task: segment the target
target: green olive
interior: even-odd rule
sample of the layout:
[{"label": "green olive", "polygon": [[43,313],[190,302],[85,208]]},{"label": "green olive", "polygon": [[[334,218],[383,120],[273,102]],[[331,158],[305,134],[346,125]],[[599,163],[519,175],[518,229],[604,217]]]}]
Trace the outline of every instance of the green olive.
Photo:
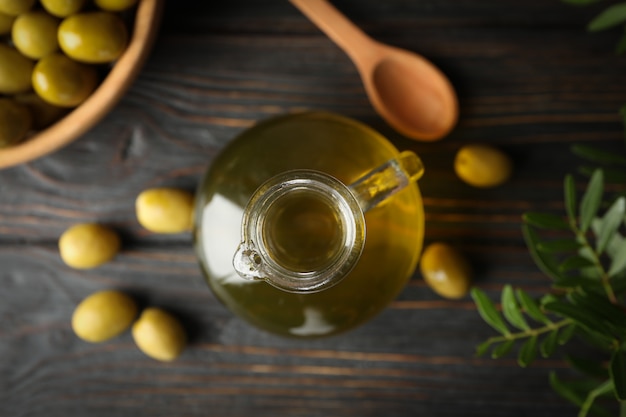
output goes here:
[{"label": "green olive", "polygon": [[464,146],[457,152],[454,163],[454,169],[459,178],[470,185],[483,188],[492,187],[502,184],[508,180],[512,172],[512,161],[507,155],[498,149],[488,145],[473,144]]},{"label": "green olive", "polygon": [[107,12],[92,12],[73,15],[64,19],[59,28],[58,39],[61,49],[71,58],[81,62],[90,63],[108,63],[117,59],[125,50],[128,40],[128,34],[123,21],[117,15]]},{"label": "green olive", "polygon": [[74,107],[83,102],[94,90],[98,83],[98,78],[97,71],[93,67],[83,64],[74,61],[60,53],[54,53],[43,58],[37,63],[32,74],[32,85],[37,94],[48,103],[62,107]]},{"label": "green olive", "polygon": [[32,59],[39,59],[57,50],[58,49],[57,32],[59,24],[59,20],[45,12],[41,11],[34,11],[20,15],[15,21],[12,28],[12,39],[15,47],[24,55]]},{"label": "green olive", "polygon": [[15,16],[11,16],[1,13],[0,14],[0,35],[4,35],[10,33],[12,28],[12,26],[16,18]]},{"label": "green olive", "polygon": [[183,190],[171,188],[153,188],[144,191],[136,198],[136,215],[139,222],[146,229],[156,233],[178,233],[186,231],[190,229],[192,224],[193,202],[194,198],[192,194]]},{"label": "green olive", "polygon": [[119,291],[111,290],[107,290],[94,293],[83,300],[76,308],[72,317],[72,328],[77,336],[86,341],[94,343],[101,342],[112,338],[120,334],[130,326],[137,315],[138,308],[134,300],[129,296]]},{"label": "green olive", "polygon": [[0,148],[11,146],[17,144],[24,138],[31,127],[32,123],[32,117],[30,112],[27,107],[10,99],[4,98],[0,98]]},{"label": "green olive", "polygon": [[139,318],[133,325],[132,330],[132,334],[135,341],[140,350],[154,359],[162,361],[171,361],[180,355],[186,344],[187,338],[183,327],[177,319],[169,313],[161,309],[152,307],[143,311]]},{"label": "green olive", "polygon": [[455,248],[445,243],[436,242],[431,244],[424,250],[420,263],[420,268],[422,276],[426,283],[438,294],[445,298],[456,299],[464,297],[469,291],[472,279],[472,268],[465,256]]},{"label": "green olive", "polygon": [[38,130],[40,130],[49,126],[61,118],[67,113],[66,109],[48,103],[39,97],[36,93],[31,92],[29,93],[21,94],[14,97],[15,101],[26,106],[30,111],[33,117],[33,127]]},{"label": "green olive", "polygon": [[104,10],[116,12],[126,10],[130,8],[136,4],[138,0],[95,0],[96,6]]},{"label": "green olive", "polygon": [[9,46],[0,43],[0,94],[14,94],[29,91],[31,87],[31,75],[33,71],[34,63],[30,60],[22,55],[15,49]]},{"label": "green olive", "polygon": [[36,0],[0,0],[0,13],[12,16],[17,16],[30,10],[34,4]]},{"label": "green olive", "polygon": [[58,17],[66,17],[79,12],[85,4],[85,0],[40,0],[40,2],[45,9],[51,14]]},{"label": "green olive", "polygon": [[58,243],[60,255],[63,261],[69,266],[78,269],[89,269],[97,267],[111,260],[118,253],[120,246],[120,238],[114,231],[107,227],[102,225],[90,223],[83,223],[74,225],[65,231],[61,236]]}]

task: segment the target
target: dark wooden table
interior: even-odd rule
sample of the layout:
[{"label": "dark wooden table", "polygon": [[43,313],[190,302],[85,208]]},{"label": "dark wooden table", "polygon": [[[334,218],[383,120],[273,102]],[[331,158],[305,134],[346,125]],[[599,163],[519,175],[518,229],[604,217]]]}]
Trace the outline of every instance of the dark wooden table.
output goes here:
[{"label": "dark wooden table", "polygon": [[[206,287],[194,257],[190,235],[159,236],[143,231],[134,218],[134,198],[143,189],[161,184],[194,189],[207,165],[238,132],[267,117],[305,109],[325,109],[361,120],[383,133],[401,149],[413,149],[422,156],[428,172],[421,182],[427,216],[427,241],[442,240],[457,245],[468,254],[477,271],[476,284],[495,298],[507,282],[537,295],[549,289],[549,280],[533,265],[520,234],[520,215],[527,210],[561,211],[562,177],[582,163],[568,148],[575,143],[594,143],[620,151],[624,145],[618,108],[626,102],[626,61],[612,52],[621,32],[586,33],[585,24],[604,4],[579,9],[553,0],[336,0],[334,4],[376,39],[426,55],[447,73],[460,94],[461,123],[450,136],[436,143],[419,143],[399,136],[374,113],[366,98],[356,70],[347,57],[286,1],[252,0],[211,1],[170,0],[154,51],[137,81],[112,113],[77,142],[45,158],[0,172],[0,417],[222,416],[573,416],[578,411],[551,391],[547,376],[551,368],[569,374],[561,357],[538,361],[529,369],[518,368],[514,357],[498,360],[474,357],[474,346],[494,333],[480,319],[470,298],[455,302],[439,298],[423,282],[417,271],[399,298],[372,322],[344,335],[313,341],[288,340],[255,330],[225,309]],[[130,334],[96,346],[76,339],[69,325],[74,306],[89,293],[106,288],[121,288],[137,296],[141,303],[165,307],[181,317],[191,336],[190,345],[179,359],[167,365],[147,358],[135,347]],[[75,271],[62,264],[56,246],[58,237],[68,226],[81,221],[98,221],[113,225],[123,235],[124,249],[114,261],[93,271]],[[477,190],[458,181],[451,168],[455,151],[464,144],[477,141],[499,146],[515,159],[515,174],[506,186],[488,190]]]}]

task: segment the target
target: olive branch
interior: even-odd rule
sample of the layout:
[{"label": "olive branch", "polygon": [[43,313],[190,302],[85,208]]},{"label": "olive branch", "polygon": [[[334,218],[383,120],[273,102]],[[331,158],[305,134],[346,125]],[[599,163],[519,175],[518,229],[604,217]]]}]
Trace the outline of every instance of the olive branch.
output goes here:
[{"label": "olive branch", "polygon": [[[626,415],[626,196],[618,194],[607,199],[605,192],[605,169],[593,169],[585,191],[579,201],[575,181],[572,175],[565,176],[564,187],[565,216],[548,213],[527,213],[523,215],[522,232],[531,256],[537,265],[552,281],[553,291],[535,300],[524,290],[505,285],[500,295],[500,311],[482,290],[474,288],[471,293],[481,317],[500,334],[488,339],[477,347],[477,355],[483,355],[490,351],[493,358],[504,357],[519,341],[518,362],[521,367],[528,367],[537,356],[550,357],[560,347],[577,335],[602,352],[603,359],[593,360],[567,356],[568,365],[586,375],[584,379],[573,381],[562,381],[553,371],[550,375],[550,384],[561,396],[580,407],[579,417],[590,415],[611,416],[609,412],[597,404],[596,400],[603,397],[615,397],[621,406],[620,417]],[[614,166],[606,169],[614,176],[626,177],[626,158],[608,152],[585,146],[574,146],[573,151],[591,161]],[[582,166],[581,172],[588,172],[590,168]]]},{"label": "olive branch", "polygon": [[[626,417],[626,235],[626,192],[610,196],[605,195],[605,181],[620,184],[626,183],[626,158],[593,147],[577,145],[571,148],[574,153],[591,162],[602,164],[602,168],[583,166],[578,170],[590,178],[580,202],[577,197],[577,186],[572,175],[566,176],[564,182],[565,216],[548,213],[527,213],[523,215],[522,233],[531,256],[536,264],[552,281],[553,291],[536,299],[520,288],[505,285],[500,295],[500,311],[484,292],[475,287],[471,293],[481,317],[501,335],[488,339],[477,347],[477,355],[483,355],[490,351],[493,358],[504,357],[519,341],[518,365],[528,367],[539,353],[544,359],[554,354],[558,347],[567,344],[575,335],[601,351],[601,359],[589,359],[566,355],[568,364],[584,376],[577,380],[561,380],[554,371],[549,374],[550,385],[558,394],[579,407],[579,417],[590,415],[603,417],[613,415],[595,400],[611,396],[618,401],[620,417]],[[588,23],[588,31],[595,32],[626,25],[626,1],[608,6]],[[616,54],[626,53],[626,32],[616,45]],[[561,0],[572,5],[588,5],[602,0]],[[626,128],[626,105],[619,110]],[[549,231],[550,238],[542,237],[542,230]]]}]

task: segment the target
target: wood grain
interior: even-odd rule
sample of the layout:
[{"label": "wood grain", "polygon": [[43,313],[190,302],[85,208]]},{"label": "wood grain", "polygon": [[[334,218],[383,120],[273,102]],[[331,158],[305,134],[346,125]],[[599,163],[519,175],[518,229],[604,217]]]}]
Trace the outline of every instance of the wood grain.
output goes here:
[{"label": "wood grain", "polygon": [[[556,1],[472,0],[377,1],[337,0],[333,3],[371,36],[387,43],[421,53],[440,66],[460,93],[460,125],[443,141],[424,144],[405,139],[384,124],[369,105],[355,68],[344,54],[287,2],[239,0],[208,2],[183,0],[167,3],[162,29],[146,66],[123,99],[104,120],[77,141],[50,156],[0,172],[0,417],[209,416],[443,416],[554,417],[575,415],[576,410],[551,391],[546,377],[552,368],[565,377],[572,376],[561,356],[538,361],[529,369],[518,368],[513,356],[499,361],[474,357],[474,346],[493,333],[479,318],[471,300],[446,301],[433,294],[416,273],[404,292],[382,314],[358,330],[328,339],[301,341],[278,338],[252,328],[225,309],[206,287],[193,255],[191,234],[160,236],[141,230],[134,217],[134,196],[149,186],[172,185],[193,190],[213,157],[239,132],[266,117],[306,109],[325,109],[361,120],[383,133],[400,148],[419,152],[427,168],[420,185],[426,207],[426,241],[444,240],[459,246],[471,259],[476,271],[476,284],[495,298],[504,284],[511,283],[537,295],[549,289],[548,279],[533,265],[520,233],[521,213],[532,210],[562,212],[562,176],[575,171],[582,161],[567,150],[574,143],[594,144],[622,153],[623,135],[618,110],[626,101],[625,60],[612,54],[620,33],[587,34],[583,25],[602,7],[575,8]],[[104,288],[123,288],[144,304],[170,309],[184,321],[192,341],[180,359],[170,364],[157,363],[139,352],[128,333],[108,343],[90,345],[74,337],[68,324],[75,305],[89,293]],[[61,232],[77,221],[98,221],[112,225],[123,236],[123,250],[113,261],[93,271],[74,271],[62,264],[55,245]],[[463,143],[483,141],[503,148],[515,161],[515,175],[505,187],[477,191],[461,183],[452,172],[453,155]],[[577,176],[580,189],[585,178]]]}]

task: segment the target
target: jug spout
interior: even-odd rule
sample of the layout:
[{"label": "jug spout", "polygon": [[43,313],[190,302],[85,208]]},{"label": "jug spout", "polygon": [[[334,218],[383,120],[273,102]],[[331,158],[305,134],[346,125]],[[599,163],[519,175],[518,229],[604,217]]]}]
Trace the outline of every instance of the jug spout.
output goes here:
[{"label": "jug spout", "polygon": [[261,257],[251,241],[245,241],[240,243],[233,258],[233,265],[238,274],[244,278],[252,280],[253,279],[264,279],[266,275],[262,270],[263,265]]}]

